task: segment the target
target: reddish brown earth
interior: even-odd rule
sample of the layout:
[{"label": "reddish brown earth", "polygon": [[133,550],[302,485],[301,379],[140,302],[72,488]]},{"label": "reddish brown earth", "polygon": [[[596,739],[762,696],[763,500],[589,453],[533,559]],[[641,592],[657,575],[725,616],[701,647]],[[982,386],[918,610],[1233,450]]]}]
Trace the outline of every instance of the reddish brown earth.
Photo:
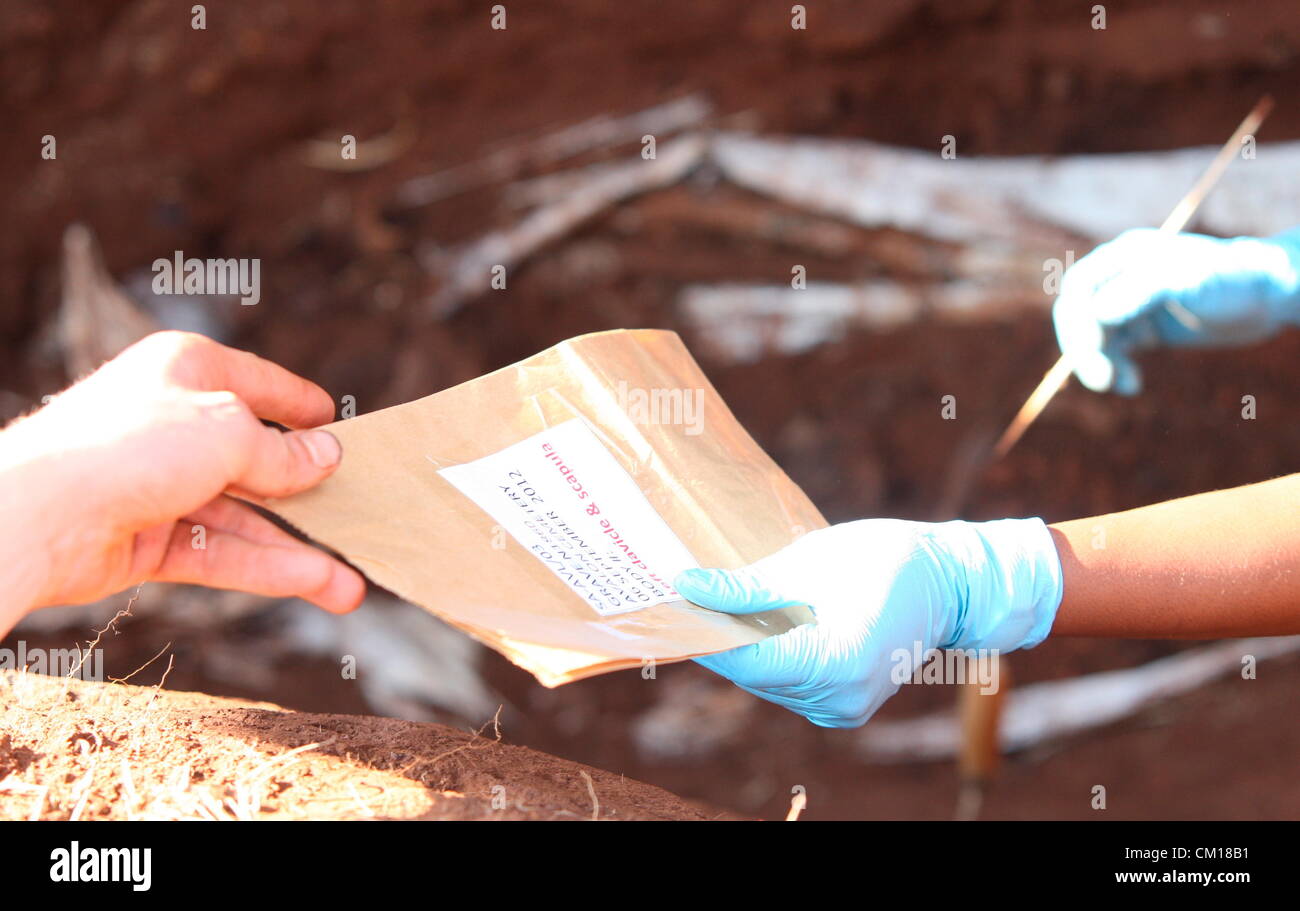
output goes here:
[{"label": "reddish brown earth", "polygon": [[492,729],[468,733],[437,725],[374,717],[292,712],[274,705],[127,684],[87,682],[2,671],[0,685],[0,819],[277,819],[465,819],[700,820],[719,817],[653,786],[499,741]]},{"label": "reddish brown earth", "polygon": [[[676,291],[694,280],[787,279],[793,254],[822,278],[912,277],[907,260],[885,256],[880,232],[856,232],[862,247],[840,257],[817,256],[710,214],[784,209],[738,191],[689,185],[631,203],[512,275],[510,289],[437,323],[414,318],[431,287],[411,255],[421,243],[453,244],[515,219],[492,187],[410,212],[390,203],[403,180],[478,158],[502,143],[602,113],[626,113],[697,90],[764,131],[853,136],[931,149],[953,133],[964,154],[1065,153],[1155,149],[1220,142],[1264,90],[1280,99],[1260,141],[1300,138],[1300,13],[1291,0],[1109,3],[1106,31],[1089,29],[1090,5],[1062,0],[910,0],[812,3],[807,35],[788,29],[789,4],[743,2],[624,4],[577,0],[511,9],[506,32],[488,30],[486,7],[468,2],[344,4],[233,2],[211,7],[207,32],[188,29],[189,4],[15,2],[0,10],[0,97],[8,130],[0,149],[0,195],[10,229],[0,234],[0,387],[32,400],[64,382],[57,366],[36,356],[36,336],[57,302],[57,247],[65,225],[83,219],[98,231],[110,270],[119,276],[175,249],[264,259],[262,306],[230,309],[237,343],[282,362],[369,410],[470,378],[581,332],[630,325],[679,329],[739,418],[833,520],[872,515],[932,518],[942,479],[961,441],[998,430],[1055,356],[1046,320],[967,327],[925,325],[887,334],[857,333],[805,355],[744,366],[724,364],[675,315]],[[964,514],[972,518],[1036,514],[1052,520],[1109,511],[1293,471],[1300,448],[1299,332],[1246,351],[1165,353],[1147,360],[1147,393],[1131,402],[1068,389],[1012,455],[989,472]],[[1105,732],[1011,764],[987,806],[991,816],[1085,816],[1090,784],[1108,783],[1114,816],[1300,817],[1299,734],[1290,705],[1300,674],[1294,659],[1265,666],[1258,682],[1223,682]],[[664,668],[658,682],[617,674],[547,693],[494,656],[487,674],[523,715],[506,739],[632,775],[746,814],[782,815],[793,784],[809,788],[809,817],[945,817],[955,788],[948,767],[868,768],[848,757],[848,733],[820,731],[766,704],[724,754],[684,764],[647,763],[632,749],[627,720],[657,699],[653,686],[697,667]],[[127,622],[109,649],[110,672],[131,672],[170,641],[178,661],[167,685],[262,699],[317,712],[363,712],[359,694],[326,662],[286,666],[263,692],[201,677],[184,661],[217,635],[239,641],[240,629],[178,635],[163,623]],[[1174,649],[1167,643],[1061,641],[1013,658],[1017,680],[1031,681],[1138,663]],[[366,140],[409,120],[418,126],[412,145],[385,168],[348,175],[304,166],[305,143],[351,133]],[[950,692],[916,687],[885,708],[904,716],[949,702]],[[935,421],[939,396],[961,393],[961,420]],[[59,161],[42,163],[35,154],[42,134],[58,136]],[[1236,420],[1242,393],[1258,397],[1259,420]]]}]

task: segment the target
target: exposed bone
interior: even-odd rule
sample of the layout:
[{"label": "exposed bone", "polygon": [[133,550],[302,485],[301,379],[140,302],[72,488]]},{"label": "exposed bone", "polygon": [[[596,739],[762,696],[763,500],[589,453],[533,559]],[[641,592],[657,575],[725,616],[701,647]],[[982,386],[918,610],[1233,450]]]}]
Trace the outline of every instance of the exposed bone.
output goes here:
[{"label": "exposed bone", "polygon": [[[484,647],[420,608],[380,593],[371,593],[360,609],[339,618],[295,599],[275,600],[258,595],[160,583],[147,583],[131,605],[132,615],[190,632],[225,626],[256,614],[283,623],[278,634],[253,639],[220,637],[207,641],[197,657],[204,675],[251,689],[265,689],[274,683],[278,668],[288,657],[308,655],[339,663],[346,654],[357,659],[357,682],[368,705],[377,713],[414,721],[463,720],[477,725],[491,718],[504,702],[481,677],[480,669]],[[89,605],[41,609],[26,616],[15,629],[20,636],[70,633],[77,641],[90,637],[129,602],[129,591]]]},{"label": "exposed bone", "polygon": [[[1000,741],[1003,752],[1021,751],[1048,741],[1118,721],[1155,702],[1183,694],[1242,667],[1243,656],[1251,655],[1259,661],[1300,651],[1300,636],[1231,640],[1161,658],[1139,667],[1026,685],[1010,692],[1004,704]],[[955,712],[948,710],[912,719],[896,721],[880,719],[868,723],[857,736],[857,752],[867,760],[886,763],[948,760],[958,755],[960,732]]]},{"label": "exposed bone", "polygon": [[429,304],[434,315],[444,316],[456,310],[468,300],[489,290],[493,267],[502,266],[508,271],[548,244],[569,233],[594,216],[631,197],[678,181],[700,161],[706,149],[704,137],[689,135],[658,146],[656,158],[647,160],[639,157],[613,168],[604,169],[564,199],[538,209],[509,229],[493,232],[463,247],[447,251],[422,251],[421,260],[425,268],[443,281]]},{"label": "exposed bone", "polygon": [[159,328],[155,320],[143,311],[115,282],[104,267],[98,245],[92,232],[84,224],[73,224],[66,229],[63,240],[63,272],[62,301],[58,319],[59,333],[67,376],[77,378],[93,370],[131,344]]},{"label": "exposed bone", "polygon": [[[1102,240],[1133,227],[1157,226],[1203,171],[1218,149],[1207,147],[1162,152],[1058,157],[942,158],[939,153],[895,148],[864,141],[811,138],[775,139],[728,133],[715,136],[710,156],[727,179],[757,192],[870,227],[892,226],[953,242],[979,244],[992,237],[1021,241],[1064,233]],[[1216,234],[1274,234],[1292,226],[1300,204],[1300,183],[1293,178],[1300,168],[1300,142],[1256,145],[1256,156],[1227,171],[1214,193],[1203,203],[1197,224]]]},{"label": "exposed bone", "polygon": [[630,735],[639,756],[650,762],[688,762],[719,753],[742,739],[760,702],[750,694],[720,679],[691,674],[669,673],[657,685],[658,699],[630,723]]},{"label": "exposed bone", "polygon": [[416,138],[415,122],[408,112],[404,112],[390,131],[379,136],[356,142],[355,157],[345,159],[341,153],[342,146],[339,139],[309,140],[304,144],[302,154],[304,162],[310,166],[325,170],[344,172],[359,172],[373,170],[400,158],[412,145]]},{"label": "exposed bone", "polygon": [[[606,208],[639,193],[673,183],[703,161],[736,184],[794,205],[870,228],[893,228],[966,248],[955,259],[958,282],[921,292],[888,290],[885,284],[864,287],[856,304],[845,301],[853,292],[826,292],[838,300],[788,302],[818,315],[809,329],[793,328],[785,350],[808,348],[802,338],[832,338],[844,320],[883,326],[932,310],[981,318],[1005,313],[994,286],[985,292],[963,279],[1001,274],[997,266],[1008,259],[1041,264],[1050,256],[1083,255],[1092,244],[1132,227],[1157,224],[1214,155],[1214,149],[1194,148],[1169,152],[1082,156],[945,159],[938,154],[857,141],[805,138],[775,139],[724,131],[705,141],[693,135],[679,139],[655,161],[596,165],[535,180],[507,191],[513,203],[541,206],[513,228],[494,232],[456,251],[423,257],[427,268],[444,282],[434,301],[435,312],[448,313],[487,288],[490,267],[515,264]],[[1300,164],[1300,142],[1256,146],[1256,156],[1229,170],[1218,189],[1203,204],[1197,227],[1219,234],[1268,234],[1287,229],[1300,205],[1300,186],[1292,179]],[[1006,290],[1021,298],[1043,279],[1018,267]],[[740,328],[731,346],[752,359],[760,349]],[[744,308],[761,314],[779,303],[763,292]],[[698,308],[698,292],[691,291],[687,306]]]},{"label": "exposed bone", "polygon": [[918,286],[876,279],[856,285],[811,282],[799,290],[788,286],[731,284],[687,286],[678,300],[681,311],[715,353],[735,362],[754,362],[770,354],[793,355],[843,337],[849,328],[890,329],[909,323],[925,315],[953,321],[1011,318],[1030,306],[1046,310],[1051,300],[1031,286],[964,280]]},{"label": "exposed bone", "polygon": [[416,721],[446,721],[445,711],[476,725],[492,719],[504,702],[482,678],[480,667],[485,647],[415,605],[378,593],[370,594],[360,609],[342,616],[331,616],[298,600],[286,605],[289,623],[281,650],[291,653],[317,654],[337,663],[346,654],[356,658],[357,678],[367,703],[380,714]]},{"label": "exposed bone", "polygon": [[585,152],[640,141],[645,134],[653,135],[659,141],[683,130],[697,127],[709,117],[712,107],[703,95],[691,95],[632,114],[620,117],[601,115],[531,141],[503,148],[482,159],[408,181],[398,188],[396,197],[399,204],[408,207],[425,205],[484,185],[516,178],[527,168],[551,164]]}]

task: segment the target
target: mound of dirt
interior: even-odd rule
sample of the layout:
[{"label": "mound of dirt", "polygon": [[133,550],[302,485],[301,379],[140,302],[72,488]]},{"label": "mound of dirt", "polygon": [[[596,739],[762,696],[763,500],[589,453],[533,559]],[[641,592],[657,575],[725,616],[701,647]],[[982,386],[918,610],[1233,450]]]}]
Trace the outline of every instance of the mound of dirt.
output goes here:
[{"label": "mound of dirt", "polygon": [[497,731],[464,732],[441,726],[373,717],[298,713],[274,705],[115,683],[101,683],[0,671],[0,819],[496,819],[703,820],[717,816],[658,788],[501,741]]}]

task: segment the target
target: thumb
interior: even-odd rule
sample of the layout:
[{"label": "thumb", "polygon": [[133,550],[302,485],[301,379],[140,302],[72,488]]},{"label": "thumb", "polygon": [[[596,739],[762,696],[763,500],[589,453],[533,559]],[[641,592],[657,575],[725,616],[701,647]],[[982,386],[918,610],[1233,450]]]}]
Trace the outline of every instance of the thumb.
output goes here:
[{"label": "thumb", "polygon": [[253,449],[243,471],[232,483],[232,487],[261,497],[272,498],[285,497],[314,486],[335,470],[341,458],[341,447],[336,437],[324,430],[308,430],[284,432],[268,427],[259,427],[255,436]]},{"label": "thumb", "polygon": [[1114,387],[1116,376],[1116,363],[1102,350],[1082,350],[1072,355],[1071,362],[1076,378],[1087,388],[1095,392],[1108,392]]},{"label": "thumb", "polygon": [[338,439],[326,429],[283,431],[263,424],[243,401],[228,391],[188,393],[205,412],[208,422],[204,427],[203,443],[218,454],[225,475],[224,480],[228,491],[266,499],[285,497],[313,487],[336,470],[342,457],[342,448]]},{"label": "thumb", "polygon": [[1104,392],[1111,390],[1115,377],[1115,365],[1104,349],[1106,338],[1105,330],[1091,315],[1077,298],[1068,299],[1063,295],[1058,301],[1053,311],[1054,326],[1062,356],[1068,360],[1076,377],[1087,388],[1095,392]]},{"label": "thumb", "polygon": [[795,704],[797,699],[785,700],[765,690],[772,687],[797,685],[806,679],[805,668],[814,665],[822,651],[822,643],[819,628],[813,624],[806,624],[755,643],[726,651],[697,657],[693,659],[698,664],[728,679],[752,693],[796,711],[801,711]]},{"label": "thumb", "polygon": [[749,568],[732,570],[710,569],[688,569],[679,574],[674,581],[674,587],[686,599],[700,606],[725,613],[743,615],[803,605],[803,601],[786,598],[775,592]]},{"label": "thumb", "polygon": [[1126,396],[1133,396],[1138,394],[1142,387],[1142,379],[1141,370],[1128,354],[1114,349],[1108,353],[1114,368],[1112,387],[1115,393]]}]

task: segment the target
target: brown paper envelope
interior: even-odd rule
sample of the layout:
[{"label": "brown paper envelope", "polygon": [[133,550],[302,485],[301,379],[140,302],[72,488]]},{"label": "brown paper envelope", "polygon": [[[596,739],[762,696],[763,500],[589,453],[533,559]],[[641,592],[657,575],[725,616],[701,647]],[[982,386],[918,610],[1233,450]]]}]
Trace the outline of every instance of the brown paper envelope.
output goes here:
[{"label": "brown paper envelope", "polygon": [[[345,454],[337,472],[310,491],[262,504],[319,542],[339,552],[375,582],[496,649],[549,686],[612,670],[680,660],[749,644],[813,619],[805,607],[736,618],[677,600],[610,616],[603,616],[439,471],[486,457],[577,418],[587,426],[700,566],[734,568],[764,557],[826,522],[812,503],[741,427],[674,333],[659,330],[619,330],[576,337],[511,366],[419,400],[331,424]],[[688,416],[685,398],[699,407]]]}]

